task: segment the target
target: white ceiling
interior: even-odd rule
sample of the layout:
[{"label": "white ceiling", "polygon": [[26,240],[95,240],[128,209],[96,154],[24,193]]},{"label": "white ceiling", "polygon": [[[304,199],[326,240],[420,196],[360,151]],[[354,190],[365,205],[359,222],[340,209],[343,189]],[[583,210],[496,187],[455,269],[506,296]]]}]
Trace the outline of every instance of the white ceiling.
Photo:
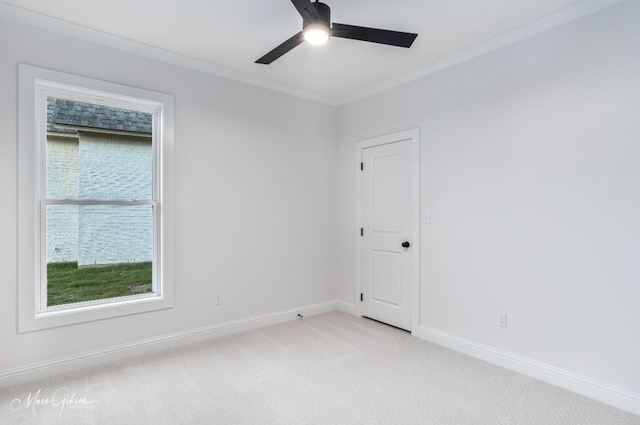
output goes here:
[{"label": "white ceiling", "polygon": [[336,101],[357,95],[387,82],[415,72],[486,42],[504,36],[537,21],[574,10],[584,9],[585,2],[592,9],[618,0],[325,0],[332,10],[332,21],[341,23],[419,33],[411,49],[407,49],[343,39],[334,39],[322,46],[302,44],[270,65],[255,65],[254,61],[291,36],[301,30],[301,19],[290,0],[38,0],[1,0],[7,4],[113,35],[253,76]]}]

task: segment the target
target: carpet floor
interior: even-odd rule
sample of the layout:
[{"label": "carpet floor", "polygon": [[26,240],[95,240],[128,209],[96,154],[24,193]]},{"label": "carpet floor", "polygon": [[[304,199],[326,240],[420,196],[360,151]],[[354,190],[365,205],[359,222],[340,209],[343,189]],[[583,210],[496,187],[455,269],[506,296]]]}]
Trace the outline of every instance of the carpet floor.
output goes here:
[{"label": "carpet floor", "polygon": [[208,341],[0,390],[0,424],[92,424],[161,425],[165,424],[276,425],[282,424],[363,425],[640,425],[639,417],[559,388],[418,339],[403,331],[370,320],[333,312]]}]

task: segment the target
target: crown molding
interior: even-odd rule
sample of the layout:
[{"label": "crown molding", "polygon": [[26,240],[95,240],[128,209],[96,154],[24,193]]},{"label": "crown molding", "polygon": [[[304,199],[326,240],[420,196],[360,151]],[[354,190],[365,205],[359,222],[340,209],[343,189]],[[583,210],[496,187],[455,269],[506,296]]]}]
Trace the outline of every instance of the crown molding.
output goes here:
[{"label": "crown molding", "polygon": [[448,68],[537,35],[620,3],[625,0],[584,0],[554,13],[470,47],[436,61],[424,67],[350,95],[337,99],[338,106],[346,105],[389,90],[438,72]]},{"label": "crown molding", "polygon": [[0,17],[41,29],[91,42],[100,45],[152,59],[259,87],[269,90],[333,106],[341,106],[353,103],[435,73],[550,30],[617,4],[626,0],[584,0],[559,11],[448,56],[416,70],[344,97],[334,98],[294,87],[250,74],[189,57],[68,22],[4,3],[0,3]]},{"label": "crown molding", "polygon": [[9,20],[44,30],[68,36],[129,53],[197,71],[297,97],[334,106],[338,105],[336,99],[309,91],[297,88],[247,73],[186,56],[121,37],[99,31],[80,25],[58,19],[2,2],[0,2],[0,17]]}]

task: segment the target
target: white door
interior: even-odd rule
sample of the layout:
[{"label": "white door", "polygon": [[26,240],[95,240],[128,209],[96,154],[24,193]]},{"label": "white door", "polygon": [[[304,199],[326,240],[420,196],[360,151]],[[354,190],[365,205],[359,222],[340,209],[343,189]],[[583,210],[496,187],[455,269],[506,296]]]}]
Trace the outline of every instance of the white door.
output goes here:
[{"label": "white door", "polygon": [[411,330],[412,278],[412,211],[412,153],[411,138],[377,146],[363,148],[361,152],[362,163],[361,167],[362,181],[361,185],[362,213],[361,245],[362,249],[362,280],[361,311],[362,315],[406,330]]}]

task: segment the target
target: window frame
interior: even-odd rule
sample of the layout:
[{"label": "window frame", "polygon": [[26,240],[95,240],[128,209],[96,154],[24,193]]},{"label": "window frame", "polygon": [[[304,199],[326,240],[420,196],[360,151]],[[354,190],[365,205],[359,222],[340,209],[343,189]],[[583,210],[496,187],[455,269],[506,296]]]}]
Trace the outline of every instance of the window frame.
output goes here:
[{"label": "window frame", "polygon": [[[88,78],[32,66],[19,64],[19,77],[18,250],[18,333],[26,332],[165,309],[173,307],[173,206],[172,191],[173,169],[173,96],[156,92]],[[47,97],[55,97],[144,112],[153,114],[152,146],[153,164],[152,200],[124,201],[125,205],[150,205],[153,210],[153,284],[151,293],[52,306],[47,306],[46,263],[46,206],[54,204],[88,205],[109,205],[122,204],[121,200],[85,199],[64,200],[46,198],[46,156],[47,142],[46,103]]]}]

